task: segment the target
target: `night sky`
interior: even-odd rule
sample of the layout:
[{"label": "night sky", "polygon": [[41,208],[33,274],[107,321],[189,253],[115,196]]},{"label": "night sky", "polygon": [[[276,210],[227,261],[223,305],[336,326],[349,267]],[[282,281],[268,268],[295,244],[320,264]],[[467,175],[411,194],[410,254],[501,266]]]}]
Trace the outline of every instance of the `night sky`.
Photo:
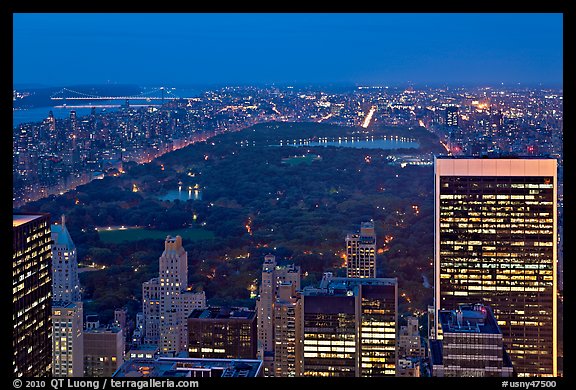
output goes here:
[{"label": "night sky", "polygon": [[465,84],[491,85],[521,83],[559,86],[562,82],[563,14],[285,14],[71,14],[14,14],[14,84],[38,84],[53,86],[111,82],[118,83],[181,85],[287,83],[386,85],[407,83],[460,85]]}]

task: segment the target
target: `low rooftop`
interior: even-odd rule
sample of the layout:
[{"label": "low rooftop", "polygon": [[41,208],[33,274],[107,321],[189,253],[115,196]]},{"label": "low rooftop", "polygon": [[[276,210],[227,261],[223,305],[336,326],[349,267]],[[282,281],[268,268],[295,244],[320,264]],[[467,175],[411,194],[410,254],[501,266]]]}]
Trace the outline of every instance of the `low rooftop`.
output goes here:
[{"label": "low rooftop", "polygon": [[205,309],[197,309],[193,310],[188,318],[197,319],[242,319],[251,320],[256,316],[256,312],[253,310],[249,310],[245,308],[231,307],[209,307]]},{"label": "low rooftop", "polygon": [[125,361],[122,365],[112,376],[117,377],[201,377],[255,377],[260,375],[262,361],[253,359],[214,359],[192,358],[175,358],[159,357],[154,360],[140,359],[132,359]]},{"label": "low rooftop", "polygon": [[439,313],[439,320],[441,324],[443,333],[472,333],[495,334],[502,334],[500,329],[490,308],[481,304],[476,304],[472,305],[462,305],[456,310],[441,310]]}]

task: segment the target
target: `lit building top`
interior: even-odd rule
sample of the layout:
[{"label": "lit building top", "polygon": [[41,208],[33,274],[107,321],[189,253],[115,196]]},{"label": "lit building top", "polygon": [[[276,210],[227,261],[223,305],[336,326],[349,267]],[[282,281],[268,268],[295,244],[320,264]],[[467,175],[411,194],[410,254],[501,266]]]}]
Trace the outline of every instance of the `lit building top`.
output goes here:
[{"label": "lit building top", "polygon": [[66,228],[64,215],[62,218],[62,224],[55,224],[51,225],[51,230],[54,241],[54,245],[59,246],[63,246],[69,248],[74,247],[74,244],[67,228]]},{"label": "lit building top", "polygon": [[13,227],[17,227],[21,225],[29,222],[41,217],[43,217],[43,215],[37,214],[14,214],[13,217]]}]

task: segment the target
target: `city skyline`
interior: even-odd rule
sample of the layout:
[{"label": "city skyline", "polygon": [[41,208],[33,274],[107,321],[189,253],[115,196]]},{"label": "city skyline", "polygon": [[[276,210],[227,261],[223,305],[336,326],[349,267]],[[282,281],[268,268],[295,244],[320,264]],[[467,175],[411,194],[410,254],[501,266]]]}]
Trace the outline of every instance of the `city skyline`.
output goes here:
[{"label": "city skyline", "polygon": [[[537,14],[434,13],[322,14],[267,13],[219,14],[112,14],[91,13],[77,14],[13,14],[13,84],[61,85],[115,83],[218,84],[304,83],[361,84],[380,85],[389,83],[468,84],[562,84],[563,15],[559,13]],[[51,58],[39,67],[38,57]],[[59,42],[65,43],[65,50],[60,50]],[[499,26],[493,30],[486,26]]]}]

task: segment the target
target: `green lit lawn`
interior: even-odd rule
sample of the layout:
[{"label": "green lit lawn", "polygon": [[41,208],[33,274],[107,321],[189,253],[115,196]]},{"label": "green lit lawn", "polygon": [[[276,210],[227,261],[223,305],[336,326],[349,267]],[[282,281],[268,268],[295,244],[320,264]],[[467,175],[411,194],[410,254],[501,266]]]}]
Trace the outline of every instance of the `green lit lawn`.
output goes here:
[{"label": "green lit lawn", "polygon": [[292,166],[304,164],[309,165],[314,161],[318,160],[318,156],[314,154],[308,154],[304,156],[298,156],[286,158],[282,159],[282,163],[287,164]]},{"label": "green lit lawn", "polygon": [[124,241],[132,241],[148,239],[165,239],[168,235],[173,236],[180,235],[183,239],[184,242],[191,240],[192,241],[205,240],[214,238],[213,232],[201,229],[181,229],[169,231],[159,230],[151,230],[140,228],[133,228],[125,230],[110,230],[112,231],[103,230],[98,232],[101,240],[106,243],[112,243],[116,244],[121,243]]}]

